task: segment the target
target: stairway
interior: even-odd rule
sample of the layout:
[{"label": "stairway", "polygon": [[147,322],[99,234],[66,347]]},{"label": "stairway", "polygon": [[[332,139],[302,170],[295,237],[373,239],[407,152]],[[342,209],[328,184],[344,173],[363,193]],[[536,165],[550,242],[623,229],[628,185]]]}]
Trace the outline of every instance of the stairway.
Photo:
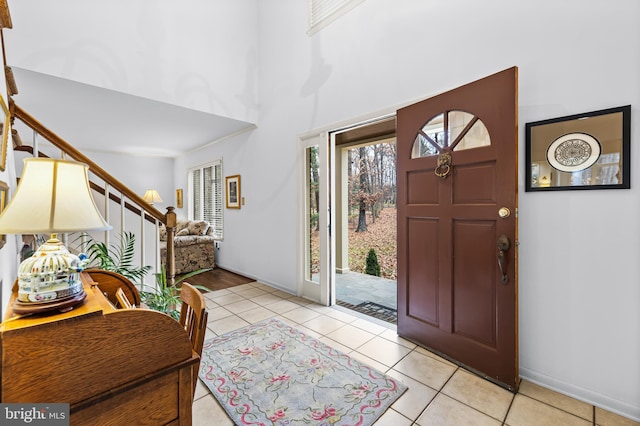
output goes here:
[{"label": "stairway", "polygon": [[[114,228],[110,231],[90,234],[91,240],[104,242],[107,247],[118,246],[120,237],[127,231],[135,236],[135,249],[138,266],[151,266],[151,272],[138,285],[148,287],[155,287],[154,273],[159,272],[161,263],[159,243],[161,226],[167,226],[167,266],[166,271],[168,282],[173,283],[175,275],[173,237],[177,220],[173,207],[168,207],[166,212],[161,212],[93,161],[78,150],[70,143],[64,140],[33,117],[10,99],[11,122],[18,119],[34,132],[33,146],[24,145],[20,136],[14,130],[13,137],[16,163],[19,163],[19,157],[32,156],[70,159],[87,164],[89,168],[89,178],[94,200],[105,220]],[[62,237],[66,242],[83,241],[81,235],[67,234]],[[48,143],[46,148],[53,152],[44,152],[39,148],[38,138],[44,138]],[[75,250],[83,252],[82,242]],[[20,164],[15,164],[16,170],[21,170]]]}]

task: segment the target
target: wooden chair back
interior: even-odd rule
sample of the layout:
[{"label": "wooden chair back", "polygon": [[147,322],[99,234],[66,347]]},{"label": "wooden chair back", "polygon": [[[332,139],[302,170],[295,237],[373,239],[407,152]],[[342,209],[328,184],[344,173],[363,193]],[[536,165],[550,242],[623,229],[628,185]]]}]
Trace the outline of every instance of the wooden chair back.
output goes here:
[{"label": "wooden chair back", "polygon": [[122,287],[121,287],[117,289],[116,293],[116,297],[119,303],[121,308],[126,309],[136,308],[135,307],[128,299]]},{"label": "wooden chair back", "polygon": [[115,306],[120,305],[116,294],[119,288],[121,288],[128,301],[135,306],[140,306],[141,300],[139,292],[135,285],[127,278],[120,274],[112,271],[105,270],[94,268],[90,268],[85,271],[98,286],[102,292],[106,295],[110,302]]},{"label": "wooden chair back", "polygon": [[[187,333],[192,344],[193,349],[201,358],[208,316],[205,298],[199,290],[187,283],[182,283],[180,292],[181,308],[179,322],[184,328]],[[193,368],[193,392],[195,393],[196,384],[197,386],[200,361]]]}]

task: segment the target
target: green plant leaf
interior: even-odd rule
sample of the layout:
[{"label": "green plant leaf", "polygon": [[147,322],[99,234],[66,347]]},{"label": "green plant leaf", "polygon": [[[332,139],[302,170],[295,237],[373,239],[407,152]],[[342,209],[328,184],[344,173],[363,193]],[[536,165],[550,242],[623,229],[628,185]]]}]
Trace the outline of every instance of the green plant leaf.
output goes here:
[{"label": "green plant leaf", "polygon": [[138,267],[134,265],[135,253],[135,234],[125,231],[119,236],[117,244],[113,243],[108,246],[103,242],[96,241],[89,235],[85,233],[81,235],[78,239],[87,239],[87,247],[86,251],[89,259],[89,265],[102,269],[116,272],[124,276],[133,281],[140,281],[151,269],[150,265]]},{"label": "green plant leaf", "polygon": [[[188,273],[180,277],[173,285],[169,285],[167,281],[166,270],[164,265],[162,265],[159,273],[155,273],[156,283],[156,288],[151,291],[140,291],[142,302],[150,308],[164,313],[169,315],[176,320],[179,320],[180,311],[179,310],[181,302],[180,299],[180,287],[178,284],[192,276],[211,270],[209,269],[202,269]],[[210,291],[206,287],[198,285],[194,285],[195,288],[205,291]]]}]

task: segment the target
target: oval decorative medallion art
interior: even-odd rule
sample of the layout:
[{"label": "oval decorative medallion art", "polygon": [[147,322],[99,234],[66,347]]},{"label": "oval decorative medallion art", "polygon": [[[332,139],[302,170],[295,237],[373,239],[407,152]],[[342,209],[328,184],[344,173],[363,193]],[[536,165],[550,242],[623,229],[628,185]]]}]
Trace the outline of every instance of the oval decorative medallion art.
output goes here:
[{"label": "oval decorative medallion art", "polygon": [[567,172],[574,172],[583,170],[588,168],[595,164],[600,156],[601,150],[601,146],[598,140],[592,136],[585,133],[571,133],[560,137],[553,141],[547,150],[547,160],[552,167],[560,171]]}]

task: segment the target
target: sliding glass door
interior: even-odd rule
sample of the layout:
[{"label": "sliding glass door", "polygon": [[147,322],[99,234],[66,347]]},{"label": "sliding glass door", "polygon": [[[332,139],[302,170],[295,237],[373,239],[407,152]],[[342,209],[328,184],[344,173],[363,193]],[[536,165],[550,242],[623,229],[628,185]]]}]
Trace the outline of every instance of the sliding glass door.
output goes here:
[{"label": "sliding glass door", "polygon": [[303,182],[301,210],[300,215],[301,219],[300,238],[301,244],[300,278],[299,295],[324,305],[329,305],[330,299],[330,285],[332,281],[333,261],[330,254],[331,232],[331,217],[330,204],[331,194],[329,190],[329,184],[331,180],[330,155],[330,148],[327,134],[321,134],[301,140],[301,158]]}]

